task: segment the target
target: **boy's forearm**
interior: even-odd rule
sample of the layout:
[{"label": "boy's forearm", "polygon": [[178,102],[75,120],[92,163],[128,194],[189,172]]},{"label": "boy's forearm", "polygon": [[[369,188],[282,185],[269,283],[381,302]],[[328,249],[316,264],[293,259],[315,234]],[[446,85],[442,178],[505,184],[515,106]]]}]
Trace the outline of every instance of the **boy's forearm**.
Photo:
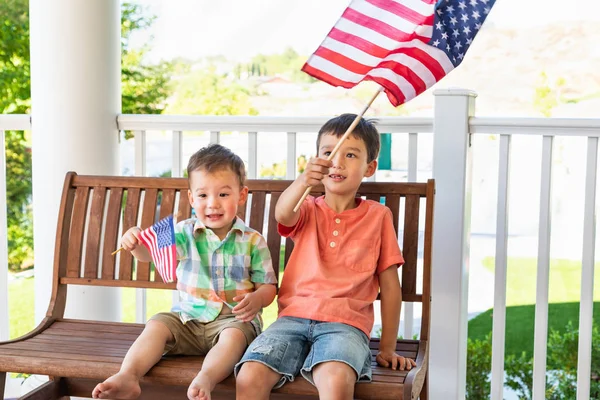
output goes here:
[{"label": "boy's forearm", "polygon": [[283,225],[288,226],[294,226],[298,220],[299,213],[293,211],[294,208],[306,189],[306,186],[297,178],[281,195],[276,205],[275,214],[276,221]]},{"label": "boy's forearm", "polygon": [[257,286],[255,292],[260,298],[262,303],[262,307],[266,307],[272,303],[275,298],[276,294],[276,286],[273,284],[261,284]]},{"label": "boy's forearm", "polygon": [[400,316],[402,297],[401,290],[398,286],[398,289],[393,288],[381,291],[381,305],[382,331],[380,345],[380,350],[384,350],[395,351],[398,333],[398,328],[400,320]]}]

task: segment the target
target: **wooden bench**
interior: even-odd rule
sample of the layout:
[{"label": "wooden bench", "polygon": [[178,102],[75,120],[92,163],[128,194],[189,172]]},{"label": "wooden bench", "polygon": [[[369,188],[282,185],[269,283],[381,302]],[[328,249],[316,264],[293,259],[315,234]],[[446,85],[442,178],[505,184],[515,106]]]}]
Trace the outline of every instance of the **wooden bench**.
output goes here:
[{"label": "wooden bench", "polygon": [[[64,318],[68,284],[116,287],[175,289],[175,284],[162,282],[159,275],[155,274],[148,263],[135,263],[129,252],[121,252],[115,257],[110,254],[115,249],[122,232],[134,225],[148,227],[158,219],[179,212],[180,219],[189,217],[191,211],[187,196],[188,181],[183,178],[158,178],[87,176],[67,173],[58,218],[51,300],[45,319],[30,333],[12,341],[0,343],[0,400],[4,399],[3,392],[6,372],[49,375],[51,380],[23,398],[30,399],[55,399],[68,396],[90,397],[93,387],[117,371],[126,352],[143,328],[142,324],[76,320]],[[393,212],[396,232],[399,212],[403,212],[402,248],[406,263],[401,269],[403,301],[422,303],[420,340],[397,340],[397,351],[402,355],[416,359],[417,367],[408,372],[379,367],[373,360],[373,382],[356,385],[356,398],[382,400],[427,398],[427,371],[430,318],[430,275],[434,190],[434,181],[424,183],[363,183],[358,194],[377,201],[382,199]],[[185,398],[186,389],[202,365],[203,357],[165,356],[142,380],[142,399]],[[281,239],[277,232],[274,211],[277,200],[290,181],[250,180],[248,184],[251,195],[248,206],[239,213],[253,228],[265,233],[274,264],[279,266]],[[293,382],[273,392],[272,399],[304,399],[317,397],[317,390],[300,376]],[[216,387],[213,400],[235,398],[235,379],[231,376]],[[417,278],[418,252],[422,252],[422,280]],[[285,262],[289,258],[293,245],[289,238],[285,243]],[[370,341],[374,355],[378,347],[378,338]],[[315,194],[320,194],[322,188],[315,188]]]}]

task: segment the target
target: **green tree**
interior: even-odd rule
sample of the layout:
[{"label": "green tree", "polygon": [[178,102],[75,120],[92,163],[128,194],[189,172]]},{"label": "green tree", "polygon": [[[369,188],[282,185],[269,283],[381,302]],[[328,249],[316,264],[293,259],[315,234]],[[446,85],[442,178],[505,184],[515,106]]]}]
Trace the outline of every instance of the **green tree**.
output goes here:
[{"label": "green tree", "polygon": [[[29,16],[27,0],[6,0],[0,3],[0,110],[3,114],[12,113],[25,113],[30,109],[30,102]],[[9,261],[9,268],[14,269],[18,267],[26,260],[32,258],[33,232],[32,228],[30,200],[31,196],[31,153],[26,143],[25,132],[19,131],[14,132],[8,131],[5,138],[6,156],[6,172],[7,208]]]},{"label": "green tree", "polygon": [[214,66],[210,65],[205,68],[192,71],[180,78],[174,92],[173,100],[168,105],[166,112],[172,114],[211,115],[255,115],[259,113],[252,106],[250,100],[250,91],[225,74],[219,74]]},{"label": "green tree", "polygon": [[[170,93],[168,84],[173,64],[164,62],[156,65],[144,64],[143,59],[149,48],[149,44],[137,50],[130,47],[129,40],[133,32],[149,28],[155,18],[147,16],[144,9],[138,4],[122,3],[122,84],[123,102],[122,109],[124,113],[161,113],[165,106],[166,99]],[[0,111],[4,114],[29,112],[31,102],[29,44],[29,0],[5,0],[0,3]],[[33,237],[31,205],[31,153],[25,132],[6,132],[6,161],[9,268],[19,269],[25,261],[32,259]]]},{"label": "green tree", "polygon": [[155,16],[148,16],[145,9],[138,4],[128,3],[123,3],[121,10],[121,30],[122,68],[121,72],[122,84],[122,113],[127,114],[158,114],[162,113],[166,105],[165,101],[171,92],[170,80],[174,70],[174,63],[163,61],[157,64],[146,64],[143,59],[151,48],[149,42],[140,48],[131,48],[130,43],[131,35],[135,32],[149,28],[155,20]]},{"label": "green tree", "polygon": [[250,74],[254,76],[263,75],[268,75],[272,76],[277,75],[283,76],[295,82],[302,83],[309,83],[317,81],[313,78],[300,70],[309,57],[300,55],[292,47],[287,47],[283,52],[269,55],[259,54],[253,57],[251,64]]},{"label": "green tree", "polygon": [[549,78],[545,72],[541,72],[539,76],[538,83],[535,88],[534,99],[533,98],[534,108],[546,117],[550,117],[554,108],[560,104],[565,102],[562,97],[561,92],[566,83],[565,79],[561,77],[557,78],[554,82],[550,82]]}]

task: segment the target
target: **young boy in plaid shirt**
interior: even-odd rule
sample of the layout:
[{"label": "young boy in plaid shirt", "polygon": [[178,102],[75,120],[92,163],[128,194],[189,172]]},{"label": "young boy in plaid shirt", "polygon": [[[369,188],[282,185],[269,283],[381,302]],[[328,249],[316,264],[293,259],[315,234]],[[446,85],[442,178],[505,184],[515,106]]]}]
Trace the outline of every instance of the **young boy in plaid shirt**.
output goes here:
[{"label": "young boy in plaid shirt", "polygon": [[[139,380],[165,354],[206,355],[202,368],[191,384],[187,392],[189,400],[208,400],[215,385],[230,375],[246,348],[261,331],[262,325],[260,311],[274,300],[276,292],[276,280],[269,251],[265,239],[236,216],[238,207],[245,204],[249,189],[244,185],[245,169],[242,160],[228,149],[219,145],[211,145],[198,151],[191,157],[187,168],[189,184],[188,197],[196,216],[180,222],[175,227],[176,248],[180,262],[177,268],[177,286],[181,301],[168,313],[159,313],[149,320],[144,330],[129,350],[119,372],[96,386],[92,394],[94,398],[134,399],[141,394]],[[139,245],[140,228],[134,226],[121,237],[121,247],[132,252],[138,261],[152,261],[146,247]]]}]

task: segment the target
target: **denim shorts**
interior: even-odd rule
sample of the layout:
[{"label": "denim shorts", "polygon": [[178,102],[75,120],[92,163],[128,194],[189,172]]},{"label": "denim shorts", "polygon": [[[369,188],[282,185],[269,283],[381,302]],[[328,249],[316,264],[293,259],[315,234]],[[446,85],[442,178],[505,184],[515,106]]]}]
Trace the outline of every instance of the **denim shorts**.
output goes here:
[{"label": "denim shorts", "polygon": [[255,339],[245,353],[241,360],[235,367],[234,372],[237,377],[243,363],[250,361],[262,363],[281,375],[281,378],[274,388],[279,388],[287,381],[293,381],[298,372],[314,386],[312,371],[315,366],[323,362],[336,361],[346,363],[357,373],[357,381],[371,381],[371,355],[368,336],[359,329],[346,324],[315,321],[307,319],[291,317],[281,317]]}]

